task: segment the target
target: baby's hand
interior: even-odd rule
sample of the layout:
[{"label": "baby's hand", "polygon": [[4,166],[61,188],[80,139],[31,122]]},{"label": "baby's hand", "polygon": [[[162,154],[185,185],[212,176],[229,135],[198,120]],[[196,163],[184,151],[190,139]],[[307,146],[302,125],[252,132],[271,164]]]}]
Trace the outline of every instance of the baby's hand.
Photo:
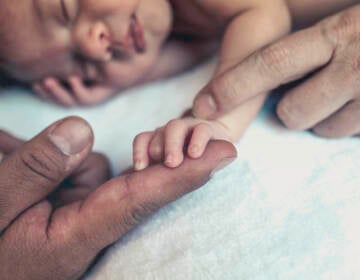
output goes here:
[{"label": "baby's hand", "polygon": [[151,162],[158,162],[163,160],[166,166],[172,168],[178,167],[184,161],[184,153],[190,157],[196,159],[202,156],[210,140],[222,140],[231,141],[230,133],[225,125],[218,121],[207,121],[190,117],[170,121],[166,126],[160,128],[153,132],[146,132],[138,135],[133,142],[133,153],[134,169],[138,171],[144,169],[149,166]]},{"label": "baby's hand", "polygon": [[53,102],[66,107],[72,107],[77,105],[84,106],[90,106],[98,104],[108,99],[115,93],[115,89],[111,87],[103,85],[94,84],[89,86],[84,84],[81,78],[77,77],[70,77],[67,82],[69,86],[66,86],[56,78],[50,77],[45,79],[41,82],[33,83],[33,91],[41,97],[48,101]]}]

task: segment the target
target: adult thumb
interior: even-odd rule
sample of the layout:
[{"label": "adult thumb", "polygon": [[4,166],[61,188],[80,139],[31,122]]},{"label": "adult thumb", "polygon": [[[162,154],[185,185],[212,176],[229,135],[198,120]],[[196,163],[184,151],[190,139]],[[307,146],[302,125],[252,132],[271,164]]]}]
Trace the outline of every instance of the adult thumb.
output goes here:
[{"label": "adult thumb", "polygon": [[57,122],[46,129],[9,156],[0,164],[0,232],[4,230],[19,214],[34,204],[44,199],[60,185],[64,179],[68,176],[80,165],[90,152],[93,144],[93,135],[92,130],[88,123],[81,119],[76,117],[70,117]]}]

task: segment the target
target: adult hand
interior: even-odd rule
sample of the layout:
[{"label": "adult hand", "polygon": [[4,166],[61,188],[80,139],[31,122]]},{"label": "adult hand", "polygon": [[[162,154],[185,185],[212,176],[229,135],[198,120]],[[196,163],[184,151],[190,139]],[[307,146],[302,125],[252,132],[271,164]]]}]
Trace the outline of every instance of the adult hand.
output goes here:
[{"label": "adult hand", "polygon": [[[76,279],[82,275],[100,251],[118,239],[137,224],[159,208],[204,184],[215,169],[225,165],[234,159],[236,153],[232,145],[224,142],[211,143],[205,155],[199,160],[186,160],[180,168],[173,170],[160,166],[153,166],[141,172],[128,174],[104,183],[106,171],[104,167],[98,168],[95,177],[89,162],[93,139],[93,134],[87,123],[78,118],[68,118],[52,125],[29,142],[24,143],[6,134],[0,135],[0,148],[6,155],[0,166],[0,271],[1,279]],[[77,186],[91,185],[95,182],[101,185],[90,193],[78,196],[76,201],[68,200],[69,196],[62,196],[61,203],[58,203],[56,189],[65,180],[67,189],[75,190]],[[57,207],[48,199],[51,193]]]},{"label": "adult hand", "polygon": [[346,137],[360,134],[360,5],[356,5],[309,28],[295,33],[257,52],[229,71],[223,74],[200,92],[194,103],[194,115],[207,119],[214,118],[255,97],[270,91],[282,85],[306,77],[300,85],[287,92],[278,105],[277,112],[279,117],[288,128],[297,130],[311,129],[319,135],[326,137]]}]

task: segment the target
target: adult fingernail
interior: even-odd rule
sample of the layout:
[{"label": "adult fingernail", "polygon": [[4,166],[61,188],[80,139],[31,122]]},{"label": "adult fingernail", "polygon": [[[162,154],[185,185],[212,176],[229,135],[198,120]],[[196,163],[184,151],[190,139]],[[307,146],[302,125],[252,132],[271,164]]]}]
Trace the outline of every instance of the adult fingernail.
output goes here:
[{"label": "adult fingernail", "polygon": [[70,118],[60,123],[54,130],[50,132],[49,137],[50,141],[64,154],[69,156],[71,155],[75,155],[81,152],[91,144],[92,140],[92,132],[91,128],[88,123],[83,120],[79,118]]},{"label": "adult fingernail", "polygon": [[196,99],[193,114],[195,117],[204,118],[208,118],[215,114],[217,112],[217,108],[216,103],[214,99],[211,95],[207,94],[205,94],[200,96]]},{"label": "adult fingernail", "polygon": [[210,179],[211,178],[218,172],[223,169],[230,164],[236,159],[236,157],[232,157],[230,158],[226,158],[221,161],[213,170],[210,175]]}]

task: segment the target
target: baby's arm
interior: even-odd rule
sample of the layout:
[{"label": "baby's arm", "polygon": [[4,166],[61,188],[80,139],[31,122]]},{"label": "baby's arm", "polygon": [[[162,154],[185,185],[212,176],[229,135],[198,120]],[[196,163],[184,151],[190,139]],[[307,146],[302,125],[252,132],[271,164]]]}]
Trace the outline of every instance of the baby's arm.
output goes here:
[{"label": "baby's arm", "polygon": [[[148,83],[152,81],[173,76],[187,70],[195,65],[200,63],[215,53],[219,47],[217,42],[207,41],[191,41],[187,42],[179,40],[172,39],[165,45],[153,67],[141,81],[138,81],[136,85]],[[119,88],[105,84],[99,84],[85,85],[81,78],[77,77],[69,77],[67,82],[69,87],[65,87],[57,78],[49,77],[40,82],[34,83],[33,88],[34,92],[44,99],[58,104],[63,106],[70,107],[77,105],[89,106],[98,104],[107,100],[119,91],[126,90],[126,88]]]},{"label": "baby's arm", "polygon": [[[220,139],[234,142],[238,140],[262,106],[266,97],[265,92],[264,95],[255,99],[251,100],[227,114],[217,119],[210,121],[203,120],[192,117],[188,117],[169,122],[167,125],[153,132],[147,132],[140,135],[134,140],[134,167],[138,170],[145,168],[151,160],[159,161],[163,160],[168,167],[178,167],[182,162],[184,157],[183,152],[186,146],[185,152],[192,158],[197,158],[201,156],[205,150],[207,143],[213,139]],[[220,75],[240,62],[252,53],[283,36],[290,31],[291,22],[289,12],[286,6],[282,0],[264,1],[250,1],[251,3],[258,2],[257,5],[244,8],[237,13],[232,19],[227,27],[222,45],[219,62],[215,76]],[[256,81],[249,81],[249,83],[256,83]]]},{"label": "baby's arm", "polygon": [[[252,53],[277,40],[288,33],[291,28],[291,20],[289,10],[284,0],[272,0],[270,1],[250,1],[254,6],[248,7],[246,11],[239,13],[229,24],[224,37],[220,55],[220,59],[215,76],[221,75],[221,74],[235,66]],[[261,108],[266,98],[266,92],[264,95],[256,98],[245,103],[226,115],[222,116],[218,120],[225,124],[229,129],[231,137],[234,141],[238,140],[253,119]],[[256,84],[256,80],[252,81],[247,82]],[[210,80],[209,87],[217,85],[212,85]],[[205,86],[204,90],[208,89]],[[241,87],[242,85],[235,85]]]}]

